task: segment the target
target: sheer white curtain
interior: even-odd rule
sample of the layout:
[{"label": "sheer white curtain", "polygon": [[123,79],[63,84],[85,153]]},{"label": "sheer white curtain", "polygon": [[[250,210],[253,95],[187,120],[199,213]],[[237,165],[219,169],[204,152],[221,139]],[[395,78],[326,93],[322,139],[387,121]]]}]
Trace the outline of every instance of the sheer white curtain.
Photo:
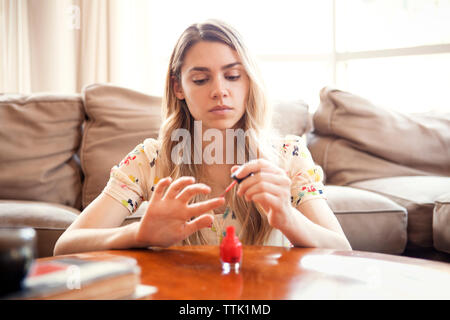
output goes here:
[{"label": "sheer white curtain", "polygon": [[21,93],[42,92],[80,92],[85,85],[97,82],[110,82],[132,86],[138,89],[144,89],[148,80],[148,61],[150,57],[148,41],[145,41],[149,29],[146,25],[146,0],[127,1],[115,0],[0,0],[0,92],[6,93],[17,92]]},{"label": "sheer white curtain", "polygon": [[0,5],[0,92],[27,92],[31,90],[31,77],[30,54],[30,47],[28,33],[28,6],[26,0],[9,1],[1,0]]}]

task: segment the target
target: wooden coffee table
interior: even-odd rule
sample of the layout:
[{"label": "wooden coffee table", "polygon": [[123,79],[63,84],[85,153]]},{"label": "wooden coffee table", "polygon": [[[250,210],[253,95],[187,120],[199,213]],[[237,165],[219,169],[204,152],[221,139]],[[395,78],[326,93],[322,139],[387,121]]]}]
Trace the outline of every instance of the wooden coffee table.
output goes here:
[{"label": "wooden coffee table", "polygon": [[239,273],[222,274],[219,256],[219,248],[215,246],[189,246],[164,249],[112,250],[87,253],[97,259],[113,255],[125,256],[136,259],[141,269],[141,283],[157,287],[157,292],[145,297],[149,299],[179,299],[202,300],[245,299],[260,300],[321,299],[450,299],[450,264],[406,257],[357,251],[342,251],[322,249],[289,248],[265,246],[244,246],[242,266]]}]

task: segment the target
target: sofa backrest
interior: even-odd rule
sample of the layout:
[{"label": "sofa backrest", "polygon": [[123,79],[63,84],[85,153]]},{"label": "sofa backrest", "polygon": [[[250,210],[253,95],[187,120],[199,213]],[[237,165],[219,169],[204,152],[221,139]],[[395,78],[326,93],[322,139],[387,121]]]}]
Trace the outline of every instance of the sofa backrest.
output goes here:
[{"label": "sofa backrest", "polygon": [[82,195],[82,203],[83,209],[100,194],[109,179],[111,168],[115,165],[119,164],[122,159],[146,138],[157,138],[161,122],[161,98],[145,94],[129,89],[108,84],[93,84],[84,88],[82,93],[85,111],[87,115],[80,152],[81,165],[85,176]]},{"label": "sofa backrest", "polygon": [[0,199],[10,199],[35,200],[58,203],[77,208],[81,207],[82,172],[76,158],[76,153],[79,148],[81,140],[81,129],[84,118],[83,104],[80,95],[42,94],[27,95],[0,95]]},{"label": "sofa backrest", "polygon": [[[152,96],[126,88],[106,83],[86,86],[80,94],[67,95],[57,94],[0,95],[0,199],[31,200],[60,203],[82,210],[101,193],[109,178],[111,168],[122,160],[138,144],[146,138],[157,138],[161,122],[161,97]],[[292,134],[300,136],[311,130],[312,119],[306,103],[300,100],[291,101],[275,101],[273,125],[281,135]]]},{"label": "sofa backrest", "polygon": [[314,126],[314,138],[309,140],[309,148],[314,159],[324,170],[327,184],[346,185],[362,180],[398,176],[437,175],[450,176],[450,113],[444,114],[440,113],[404,114],[378,106],[359,96],[328,87],[321,89],[320,98],[320,105],[313,118]]}]

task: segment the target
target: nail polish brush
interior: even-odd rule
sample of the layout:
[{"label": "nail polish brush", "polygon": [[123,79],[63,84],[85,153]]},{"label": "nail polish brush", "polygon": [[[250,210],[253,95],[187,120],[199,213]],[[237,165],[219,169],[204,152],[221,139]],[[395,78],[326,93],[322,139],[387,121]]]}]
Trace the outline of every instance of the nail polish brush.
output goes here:
[{"label": "nail polish brush", "polygon": [[236,175],[237,174],[236,172],[232,174],[231,177],[233,180],[230,184],[220,196],[220,197],[224,197],[226,193],[230,191],[235,185],[240,183],[247,178],[253,175],[253,173],[251,173],[246,176],[242,178],[237,178]]}]

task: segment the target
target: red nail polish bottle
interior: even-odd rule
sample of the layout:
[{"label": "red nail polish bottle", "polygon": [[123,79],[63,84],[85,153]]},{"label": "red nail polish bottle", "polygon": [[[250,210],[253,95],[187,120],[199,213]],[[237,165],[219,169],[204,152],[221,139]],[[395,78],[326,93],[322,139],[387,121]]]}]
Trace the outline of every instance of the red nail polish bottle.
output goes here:
[{"label": "red nail polish bottle", "polygon": [[228,226],[226,230],[226,234],[221,243],[220,248],[220,256],[222,267],[224,273],[228,273],[233,270],[238,273],[240,265],[242,258],[242,245],[237,236],[235,236],[235,231],[234,226]]}]

